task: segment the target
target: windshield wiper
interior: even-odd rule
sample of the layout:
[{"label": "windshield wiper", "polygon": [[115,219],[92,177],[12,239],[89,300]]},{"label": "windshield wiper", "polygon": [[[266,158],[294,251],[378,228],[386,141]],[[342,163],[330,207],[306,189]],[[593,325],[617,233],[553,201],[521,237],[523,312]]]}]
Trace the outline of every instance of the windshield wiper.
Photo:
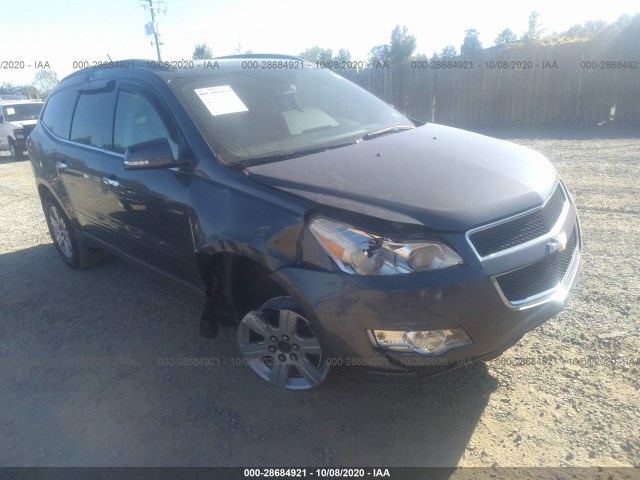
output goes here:
[{"label": "windshield wiper", "polygon": [[400,131],[407,130],[415,128],[414,126],[402,125],[397,125],[393,126],[387,127],[366,134],[362,138],[366,140],[391,133],[395,133]]},{"label": "windshield wiper", "polygon": [[359,142],[353,140],[348,142],[317,147],[297,150],[261,157],[238,161],[239,162],[234,162],[234,167],[243,168],[271,163],[312,154],[356,144]]}]

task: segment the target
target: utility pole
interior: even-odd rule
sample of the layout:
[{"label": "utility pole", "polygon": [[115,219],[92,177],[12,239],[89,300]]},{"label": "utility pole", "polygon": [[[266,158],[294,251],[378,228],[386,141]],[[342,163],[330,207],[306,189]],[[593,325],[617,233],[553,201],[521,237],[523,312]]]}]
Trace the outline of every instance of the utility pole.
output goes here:
[{"label": "utility pole", "polygon": [[142,0],[142,5],[145,10],[149,10],[151,15],[151,22],[145,26],[147,35],[152,34],[154,35],[155,42],[152,41],[152,45],[154,42],[156,47],[157,53],[158,61],[161,61],[160,43],[159,38],[158,30],[156,20],[156,15],[162,13],[166,13],[166,7],[159,6],[160,3],[163,3],[162,0]]}]

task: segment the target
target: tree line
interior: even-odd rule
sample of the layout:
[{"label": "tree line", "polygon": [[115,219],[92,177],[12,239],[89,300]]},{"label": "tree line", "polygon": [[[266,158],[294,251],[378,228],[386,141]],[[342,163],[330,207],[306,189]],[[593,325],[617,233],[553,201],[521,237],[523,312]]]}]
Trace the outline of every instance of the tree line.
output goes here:
[{"label": "tree line", "polygon": [[[609,24],[602,20],[588,21],[583,24],[577,24],[562,33],[554,32],[548,35],[544,35],[546,30],[539,20],[539,14],[536,10],[529,14],[527,28],[520,37],[509,28],[505,28],[495,39],[491,48],[510,48],[534,44],[546,45],[590,40],[617,35],[634,21],[640,24],[640,14],[633,17],[626,14],[620,16],[616,22]],[[415,60],[426,60],[428,56],[422,53],[414,54],[416,44],[415,37],[409,34],[406,27],[396,26],[392,32],[389,44],[373,47],[370,53],[370,61],[390,61],[396,63],[403,63]],[[439,52],[433,52],[430,60],[449,59],[459,56],[472,54],[485,49],[479,38],[479,31],[475,29],[469,29],[465,31],[459,53],[454,45],[447,45]]]},{"label": "tree line", "polygon": [[[491,48],[510,48],[533,44],[546,45],[584,41],[615,36],[633,23],[640,25],[640,13],[633,16],[624,13],[613,23],[597,20],[574,25],[564,32],[554,32],[545,35],[547,29],[540,22],[540,14],[533,10],[529,15],[526,28],[519,36],[509,28],[505,28],[495,39]],[[407,26],[396,25],[391,33],[389,42],[371,47],[367,59],[370,64],[385,63],[389,64],[404,63],[414,61],[450,59],[459,56],[472,54],[484,50],[477,29],[466,29],[459,50],[453,44],[445,46],[440,52],[434,52],[430,58],[424,53],[416,53],[417,43],[416,37],[409,33]],[[351,52],[347,49],[341,48],[334,54],[333,50],[316,45],[299,53],[299,57],[310,62],[338,63],[351,61]],[[204,59],[213,57],[212,49],[205,43],[195,45],[192,59]],[[249,50],[243,51],[239,43],[235,53],[253,53]]]},{"label": "tree line", "polygon": [[[536,11],[532,11],[528,18],[527,27],[519,37],[509,28],[505,28],[495,39],[493,44],[490,48],[511,48],[531,44],[547,45],[585,41],[597,39],[602,40],[618,35],[625,29],[633,24],[640,27],[640,13],[633,16],[624,13],[613,24],[602,20],[588,21],[583,24],[574,25],[564,32],[554,32],[545,36],[546,30],[539,20],[540,14]],[[410,34],[407,27],[398,25],[392,30],[389,43],[372,47],[369,53],[368,59],[370,63],[405,63],[416,60],[420,61],[429,59],[425,53],[415,53],[417,45],[415,36]],[[459,56],[468,55],[485,50],[479,38],[479,31],[475,29],[469,29],[464,32],[464,36],[459,52],[453,44],[447,45],[439,52],[433,52],[430,60],[450,59]],[[351,55],[348,50],[340,49],[338,56],[332,57],[332,49],[325,49],[315,46],[300,53],[301,57],[308,61],[350,59]]]},{"label": "tree line", "polygon": [[[623,14],[612,24],[602,20],[594,20],[572,26],[564,32],[554,32],[545,35],[546,29],[540,22],[540,14],[533,10],[529,15],[526,30],[519,36],[509,28],[505,28],[495,39],[491,48],[510,48],[533,44],[548,45],[594,40],[604,40],[616,36],[629,27],[640,29],[640,14],[633,15]],[[439,52],[433,52],[430,58],[424,53],[416,53],[417,44],[416,37],[408,31],[406,26],[396,25],[391,33],[389,42],[371,47],[368,56],[369,63],[381,63],[394,64],[414,61],[450,59],[462,55],[472,54],[485,49],[479,38],[479,31],[475,29],[466,29],[459,52],[455,45],[447,45]],[[6,82],[0,84],[0,95],[22,95],[28,98],[45,98],[59,81],[56,72],[50,69],[42,69],[37,72],[31,84],[18,85]],[[349,49],[341,48],[336,52],[316,45],[299,53],[299,57],[311,62],[340,63],[352,60]],[[192,59],[209,59],[214,57],[212,48],[205,43],[195,44]],[[253,51],[244,49],[239,40],[235,50],[235,54],[249,54]]]},{"label": "tree line", "polygon": [[42,69],[37,71],[31,84],[18,85],[4,81],[0,86],[0,97],[3,95],[21,95],[29,99],[43,99],[47,97],[49,93],[59,82],[58,77],[55,71],[48,69]]}]

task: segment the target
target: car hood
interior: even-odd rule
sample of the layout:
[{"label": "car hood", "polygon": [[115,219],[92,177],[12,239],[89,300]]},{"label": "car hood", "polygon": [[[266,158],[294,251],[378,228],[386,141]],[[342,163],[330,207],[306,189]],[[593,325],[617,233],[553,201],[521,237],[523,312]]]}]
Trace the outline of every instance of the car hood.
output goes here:
[{"label": "car hood", "polygon": [[462,130],[435,124],[428,124],[411,130],[385,135],[345,147],[272,163],[248,167],[246,171],[256,181],[321,204],[397,222],[423,225],[440,231],[461,231],[538,206],[548,197],[557,181],[557,173],[549,161],[542,155],[530,149],[511,143]]},{"label": "car hood", "polygon": [[17,121],[9,122],[10,126],[14,128],[21,128],[25,126],[35,125],[37,122],[37,120],[26,120],[22,121]]}]

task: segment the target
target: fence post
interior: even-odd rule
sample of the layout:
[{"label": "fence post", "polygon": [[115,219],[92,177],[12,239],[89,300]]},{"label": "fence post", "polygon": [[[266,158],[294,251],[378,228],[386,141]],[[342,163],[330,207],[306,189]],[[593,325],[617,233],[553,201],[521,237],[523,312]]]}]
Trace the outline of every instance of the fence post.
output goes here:
[{"label": "fence post", "polygon": [[576,120],[575,118],[576,123],[579,123],[579,117],[580,101],[581,97],[582,81],[582,62],[584,62],[585,57],[584,50],[582,53],[581,59],[581,63],[579,66],[579,78],[578,91],[576,107]]},{"label": "fence post", "polygon": [[435,123],[435,119],[436,103],[436,98],[435,91],[432,98],[432,106],[431,123]]}]

